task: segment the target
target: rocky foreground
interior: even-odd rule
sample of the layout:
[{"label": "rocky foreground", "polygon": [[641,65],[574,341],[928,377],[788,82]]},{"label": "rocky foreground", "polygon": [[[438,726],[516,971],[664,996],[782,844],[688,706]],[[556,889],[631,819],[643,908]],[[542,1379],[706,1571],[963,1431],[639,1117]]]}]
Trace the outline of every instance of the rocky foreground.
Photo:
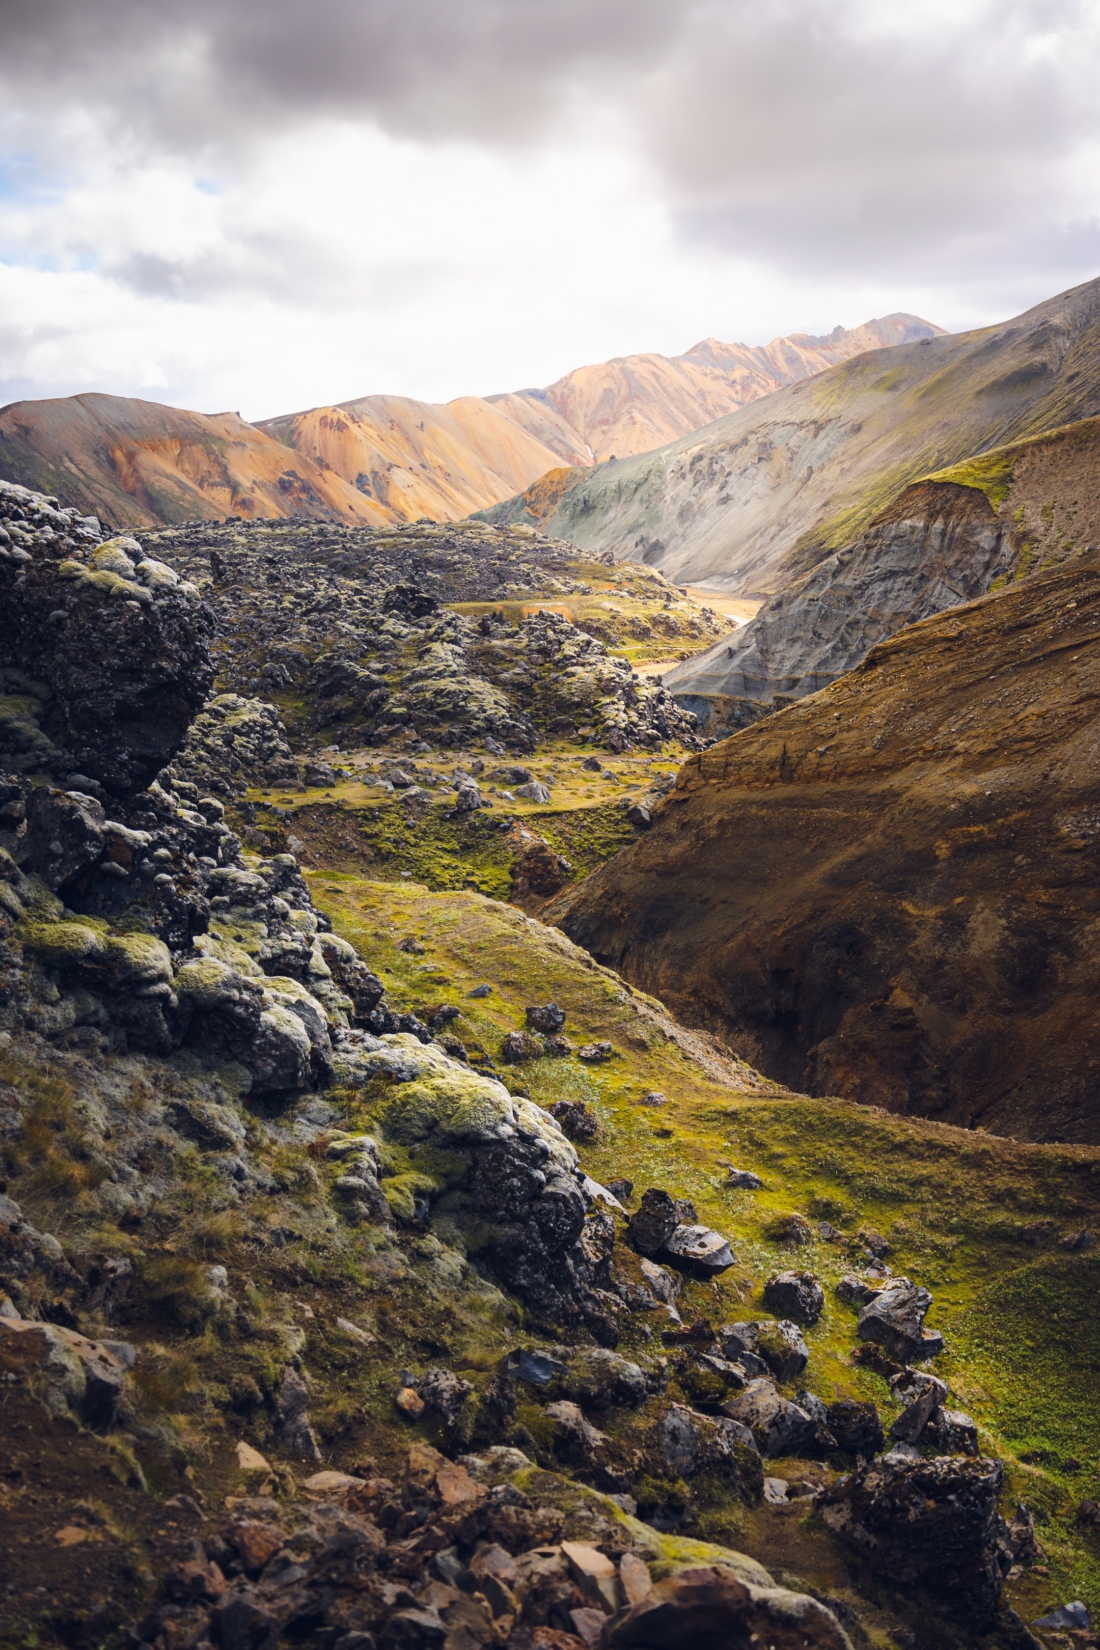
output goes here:
[{"label": "rocky foreground", "polygon": [[[509,1646],[509,1650],[750,1643],[837,1650],[891,1630],[897,1643],[1034,1644],[1002,1589],[1041,1555],[1031,1514],[1002,1507],[1004,1472],[931,1364],[947,1355],[928,1287],[890,1271],[886,1238],[787,1213],[770,1234],[787,1262],[767,1269],[758,1309],[741,1310],[735,1246],[678,1188],[587,1175],[581,1154],[604,1126],[584,1099],[586,1074],[621,1059],[610,1040],[575,1044],[567,1011],[536,995],[518,1028],[476,1062],[455,1031],[468,1006],[442,1001],[423,1018],[391,1002],[379,975],[318,909],[293,854],[249,855],[188,763],[186,740],[212,683],[216,619],[193,582],[128,537],[101,543],[96,523],[9,490],[7,541],[0,549],[5,774],[0,782],[0,1359],[5,1422],[0,1492],[15,1534],[1,1558],[11,1643],[153,1646],[153,1650]],[[748,1519],[789,1502],[807,1504],[822,1551],[844,1553],[844,1579],[825,1584],[771,1571],[735,1544]],[[813,1332],[835,1312],[853,1365],[878,1381],[879,1399],[818,1395]],[[669,1045],[675,1073],[693,1044],[639,998],[627,1043]],[[523,1075],[535,1066],[562,1074],[563,1099],[535,1105]],[[717,1060],[727,1096],[768,1092],[756,1075]],[[576,952],[594,994],[630,1004],[630,993]],[[842,1268],[794,1264],[818,1244],[844,1258]],[[761,1177],[730,1164],[728,1187],[751,1197]],[[644,1112],[672,1111],[665,1093],[646,1092]]]}]

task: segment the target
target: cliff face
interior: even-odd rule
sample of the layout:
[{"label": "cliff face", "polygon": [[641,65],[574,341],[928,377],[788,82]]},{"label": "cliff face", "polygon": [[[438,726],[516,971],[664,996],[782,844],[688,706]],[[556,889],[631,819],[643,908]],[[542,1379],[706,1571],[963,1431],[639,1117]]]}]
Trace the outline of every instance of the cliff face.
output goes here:
[{"label": "cliff face", "polygon": [[1100,1043],[1094,984],[1100,803],[1096,706],[1100,680],[1100,556],[1095,554],[902,631],[834,685],[690,760],[648,834],[587,881],[557,918],[569,936],[696,1024],[721,1031],[774,1078],[886,1107],[1034,1139],[1100,1140],[1094,1076]]},{"label": "cliff face", "polygon": [[787,701],[816,691],[859,663],[873,646],[903,627],[1051,565],[1100,541],[1100,420],[1089,419],[1029,441],[997,449],[906,489],[856,540],[770,600],[744,629],[667,673],[664,684],[716,734],[735,731]]},{"label": "cliff face", "polygon": [[141,526],[191,519],[218,519],[232,513],[248,518],[314,518],[377,524],[390,518],[378,505],[334,474],[283,447],[231,412],[210,416],[125,397],[89,394],[53,400],[18,402],[0,410],[0,473],[11,482],[57,494],[64,502],[95,512],[109,521]]},{"label": "cliff face", "polygon": [[547,498],[521,495],[485,513],[496,524],[527,523],[586,548],[652,564],[680,583],[701,583],[743,595],[765,596],[782,589],[855,539],[904,486],[982,451],[1100,413],[1100,280],[1061,295],[1000,326],[873,350],[773,394],[655,452],[575,472],[549,509]]}]

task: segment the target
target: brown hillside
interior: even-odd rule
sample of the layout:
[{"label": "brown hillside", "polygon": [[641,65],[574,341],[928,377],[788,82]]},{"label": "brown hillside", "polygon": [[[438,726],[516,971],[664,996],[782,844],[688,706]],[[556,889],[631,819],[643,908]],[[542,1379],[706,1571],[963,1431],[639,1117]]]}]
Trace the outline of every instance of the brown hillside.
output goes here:
[{"label": "brown hillside", "polygon": [[5,479],[54,494],[113,523],[137,526],[239,515],[247,519],[306,517],[377,524],[390,518],[377,505],[336,476],[287,450],[232,412],[210,416],[136,399],[85,393],[74,397],[14,403],[0,410],[0,473]]},{"label": "brown hillside", "polygon": [[721,1031],[774,1079],[887,1107],[1032,1139],[1100,1140],[1100,1018],[1095,991],[1100,840],[1100,556],[1095,551],[1043,576],[902,630],[834,685],[689,760],[649,834],[593,875],[558,916],[570,937],[698,1025]]}]

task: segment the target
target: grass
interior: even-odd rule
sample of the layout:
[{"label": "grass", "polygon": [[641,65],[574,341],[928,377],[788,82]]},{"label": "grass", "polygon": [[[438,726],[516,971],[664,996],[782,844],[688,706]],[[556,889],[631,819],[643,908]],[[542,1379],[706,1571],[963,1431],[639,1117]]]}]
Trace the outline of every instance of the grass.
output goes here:
[{"label": "grass", "polygon": [[[644,1016],[648,1003],[539,925],[477,897],[314,873],[314,900],[381,969],[391,1001],[415,1008],[449,1000],[461,1009],[450,1030],[493,1055],[506,1031],[523,1024],[525,1004],[552,998],[568,1009],[567,1033],[576,1041],[607,1038],[619,1052],[603,1067],[547,1058],[507,1070],[543,1106],[561,1098],[585,1099],[601,1120],[601,1137],[581,1152],[585,1167],[598,1181],[628,1175],[639,1189],[656,1184],[695,1201],[701,1219],[731,1236],[738,1264],[715,1285],[687,1284],[682,1309],[720,1321],[765,1314],[761,1288],[774,1269],[808,1265],[827,1285],[823,1320],[807,1334],[812,1354],[806,1382],[819,1396],[874,1398],[888,1420],[895,1407],[882,1377],[853,1363],[855,1314],[836,1300],[832,1286],[858,1261],[848,1240],[864,1225],[888,1236],[892,1269],[932,1288],[936,1299],[928,1323],[943,1330],[948,1350],[935,1366],[981,1429],[983,1447],[1006,1461],[1006,1509],[1022,1498],[1034,1507],[1049,1560],[1049,1580],[1028,1575],[1009,1592],[1031,1616],[1057,1593],[1100,1606],[1100,1541],[1073,1523],[1078,1500],[1100,1495],[1100,1409],[1094,1401],[1100,1330],[1093,1306],[1100,1277],[1100,1256],[1058,1248],[1058,1238],[1100,1224],[1100,1150],[1022,1144],[840,1102],[744,1091],[715,1080]],[[793,1211],[840,1226],[846,1241],[791,1249],[768,1235],[775,1222]],[[759,1173],[765,1187],[754,1193],[727,1190],[723,1165],[731,1162]],[[1026,1240],[1025,1227],[1051,1221],[1050,1242],[1038,1249]],[[669,1102],[657,1111],[636,1104],[649,1089],[663,1090]],[[397,940],[411,933],[427,948],[422,956],[397,951]],[[471,1001],[465,993],[485,979],[495,987],[488,999]]]}]

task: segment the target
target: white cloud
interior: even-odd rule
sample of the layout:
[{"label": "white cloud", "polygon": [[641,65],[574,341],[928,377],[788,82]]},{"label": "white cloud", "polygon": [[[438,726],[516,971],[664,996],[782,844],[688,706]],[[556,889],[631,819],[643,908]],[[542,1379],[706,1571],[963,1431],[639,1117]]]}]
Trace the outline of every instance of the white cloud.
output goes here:
[{"label": "white cloud", "polygon": [[1094,273],[1100,263],[1096,5],[1060,0],[927,0],[921,7],[880,0],[540,0],[319,0],[303,32],[300,8],[275,0],[148,6],[125,0],[89,10],[63,0],[12,1],[2,145],[11,158],[0,200],[0,395],[7,399],[99,389],[257,416],[383,390],[434,399],[546,382],[576,364],[638,349],[681,350],[706,333],[756,342],[790,330],[822,331],[902,308],[954,328],[1000,319]]}]

